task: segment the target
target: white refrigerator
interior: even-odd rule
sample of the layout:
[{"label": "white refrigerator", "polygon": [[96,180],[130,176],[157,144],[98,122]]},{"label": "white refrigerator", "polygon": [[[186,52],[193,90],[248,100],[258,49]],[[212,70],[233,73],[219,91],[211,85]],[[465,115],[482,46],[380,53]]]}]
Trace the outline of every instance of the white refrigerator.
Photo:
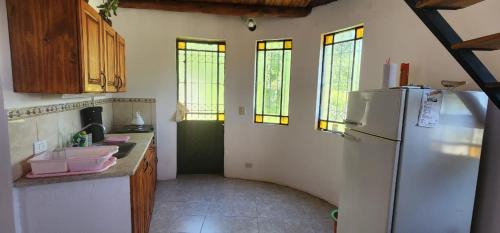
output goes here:
[{"label": "white refrigerator", "polygon": [[483,92],[462,92],[442,91],[442,104],[438,109],[439,123],[431,127],[417,126],[421,115],[422,99],[425,89],[388,89],[353,92],[349,94],[346,122],[347,129],[344,136],[343,178],[344,182],[340,197],[338,233],[469,233],[470,229],[483,133],[483,128],[488,99]]}]

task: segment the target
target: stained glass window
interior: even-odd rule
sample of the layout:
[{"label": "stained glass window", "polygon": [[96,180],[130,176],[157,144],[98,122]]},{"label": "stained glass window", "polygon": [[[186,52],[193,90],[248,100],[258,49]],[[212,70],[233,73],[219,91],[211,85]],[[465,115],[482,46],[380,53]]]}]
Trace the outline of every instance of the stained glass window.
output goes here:
[{"label": "stained glass window", "polygon": [[359,89],[359,84],[364,28],[362,25],[356,27],[347,29],[336,32],[323,35],[322,50],[321,72],[320,79],[321,84],[320,87],[318,119],[317,129],[327,131],[345,131],[344,121],[346,116],[347,108],[347,101],[348,93]]},{"label": "stained glass window", "polygon": [[289,125],[289,98],[292,42],[291,38],[286,40],[266,40],[257,42],[256,63],[255,106],[255,114],[254,123],[264,123],[284,125]]},{"label": "stained glass window", "polygon": [[186,106],[189,111],[185,120],[213,120],[224,121],[224,75],[226,46],[225,42],[217,41],[201,41],[185,40],[177,39],[177,46],[178,96],[178,101]]}]

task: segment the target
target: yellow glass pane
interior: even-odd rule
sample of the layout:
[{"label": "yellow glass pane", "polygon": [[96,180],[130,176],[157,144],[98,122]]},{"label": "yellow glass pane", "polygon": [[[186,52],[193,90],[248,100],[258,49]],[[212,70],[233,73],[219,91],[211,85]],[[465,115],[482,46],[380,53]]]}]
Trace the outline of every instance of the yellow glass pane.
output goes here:
[{"label": "yellow glass pane", "polygon": [[333,40],[334,36],[332,35],[329,35],[325,36],[325,45],[329,45],[333,43]]},{"label": "yellow glass pane", "polygon": [[360,29],[359,27],[356,31],[356,39],[358,39],[363,38],[364,34],[364,29],[362,26]]},{"label": "yellow glass pane", "polygon": [[217,117],[218,119],[216,120],[220,121],[224,121],[225,120],[225,116],[224,113],[220,113],[220,115],[219,113]]},{"label": "yellow glass pane", "polygon": [[219,52],[225,52],[226,50],[226,46],[224,44],[220,44],[218,47]]},{"label": "yellow glass pane", "polygon": [[262,123],[263,121],[263,116],[261,115],[256,115],[255,118],[255,122],[258,123]]},{"label": "yellow glass pane", "polygon": [[265,43],[265,42],[258,42],[258,50],[265,50],[265,46],[266,48]]},{"label": "yellow glass pane", "polygon": [[291,49],[292,47],[292,41],[290,40],[286,40],[288,41],[285,41],[284,45],[285,49]]},{"label": "yellow glass pane", "polygon": [[186,42],[178,42],[178,49],[185,49],[186,47]]},{"label": "yellow glass pane", "polygon": [[288,125],[289,121],[289,118],[287,117],[281,117],[280,120],[280,124],[284,125]]},{"label": "yellow glass pane", "polygon": [[327,121],[320,121],[319,124],[319,128],[324,130],[327,129]]}]

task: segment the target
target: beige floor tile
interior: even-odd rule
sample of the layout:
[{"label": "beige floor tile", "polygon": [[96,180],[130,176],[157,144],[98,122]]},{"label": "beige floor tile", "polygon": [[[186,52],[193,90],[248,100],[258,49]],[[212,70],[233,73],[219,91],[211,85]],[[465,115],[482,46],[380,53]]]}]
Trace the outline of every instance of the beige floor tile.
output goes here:
[{"label": "beige floor tile", "polygon": [[[201,229],[202,233],[303,233],[313,232],[317,233],[332,232],[332,221],[327,217],[333,206],[320,199],[303,192],[286,187],[265,183],[225,178],[220,176],[204,175],[180,175],[176,180],[159,182],[156,197],[156,201],[154,213],[154,233],[165,232],[174,232],[167,224],[177,225],[164,219],[170,218],[183,223],[187,230],[198,230],[198,222],[191,216],[203,216],[204,220]],[[194,224],[189,227],[185,224]],[[184,228],[174,228],[178,230]]]}]

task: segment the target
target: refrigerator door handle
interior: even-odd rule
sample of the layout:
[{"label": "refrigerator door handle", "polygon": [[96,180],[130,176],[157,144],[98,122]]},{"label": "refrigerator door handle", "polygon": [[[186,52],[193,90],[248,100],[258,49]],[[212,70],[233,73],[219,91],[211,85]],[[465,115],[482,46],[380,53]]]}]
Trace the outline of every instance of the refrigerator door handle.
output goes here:
[{"label": "refrigerator door handle", "polygon": [[345,132],[337,131],[332,131],[332,133],[336,134],[346,139],[354,141],[360,141],[362,140],[358,138]]},{"label": "refrigerator door handle", "polygon": [[347,133],[343,133],[343,137],[346,139],[354,141],[361,141],[361,139]]},{"label": "refrigerator door handle", "polygon": [[344,123],[346,124],[353,125],[361,126],[364,124],[360,122],[358,122],[351,120],[346,119],[345,121],[344,119]]},{"label": "refrigerator door handle", "polygon": [[339,135],[337,136],[345,137],[345,133],[341,131],[332,131],[332,133]]}]

